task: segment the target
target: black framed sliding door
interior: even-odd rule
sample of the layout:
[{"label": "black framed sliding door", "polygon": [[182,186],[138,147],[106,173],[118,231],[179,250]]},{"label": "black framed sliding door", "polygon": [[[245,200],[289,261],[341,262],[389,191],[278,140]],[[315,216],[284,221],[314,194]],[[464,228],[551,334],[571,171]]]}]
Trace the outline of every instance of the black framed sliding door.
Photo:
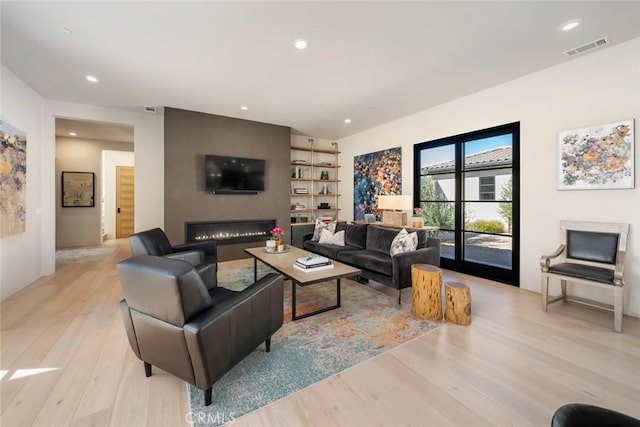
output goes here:
[{"label": "black framed sliding door", "polygon": [[414,205],[422,208],[425,225],[438,225],[441,242],[441,267],[515,285],[519,283],[519,122],[504,125],[414,145]]}]

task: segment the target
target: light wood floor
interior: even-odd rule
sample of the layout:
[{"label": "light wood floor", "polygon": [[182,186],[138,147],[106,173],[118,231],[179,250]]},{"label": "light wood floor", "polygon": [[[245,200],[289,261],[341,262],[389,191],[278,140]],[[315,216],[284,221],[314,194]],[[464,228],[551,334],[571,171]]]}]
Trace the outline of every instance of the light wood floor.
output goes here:
[{"label": "light wood floor", "polygon": [[[446,272],[445,278],[470,284],[472,295],[472,325],[465,327],[450,324],[235,421],[236,426],[359,426],[390,425],[439,426],[525,425],[548,426],[554,410],[566,402],[586,402],[615,409],[640,418],[640,319],[624,316],[623,335],[612,332],[613,314],[577,306],[554,304],[548,313],[541,312],[538,294],[487,281]],[[188,408],[185,383],[157,369],[151,378],[145,378],[142,364],[130,351],[118,309],[121,294],[115,263],[130,255],[126,241],[116,241],[116,251],[102,262],[60,265],[54,275],[39,280],[1,303],[0,382],[0,425],[5,426],[185,426]],[[252,264],[249,260],[221,264],[220,269]],[[235,414],[218,414],[232,420]]]}]

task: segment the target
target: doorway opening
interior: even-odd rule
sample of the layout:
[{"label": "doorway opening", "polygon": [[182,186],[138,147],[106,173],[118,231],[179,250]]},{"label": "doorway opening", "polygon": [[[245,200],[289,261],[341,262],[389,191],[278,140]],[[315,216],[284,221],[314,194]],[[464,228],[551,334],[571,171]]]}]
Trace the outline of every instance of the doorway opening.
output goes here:
[{"label": "doorway opening", "polygon": [[[105,220],[109,215],[115,217],[116,166],[133,166],[134,136],[134,126],[112,123],[64,118],[55,118],[56,149],[55,162],[56,198],[56,249],[98,246],[106,239],[116,239],[115,221],[112,234],[106,231]],[[94,201],[93,206],[75,207],[64,207],[61,180],[62,172],[88,172],[94,174],[95,178],[92,190]],[[118,160],[113,164],[105,165],[104,156],[106,152],[117,153],[125,153],[124,157],[131,158],[123,165]],[[107,199],[113,194],[113,212],[107,212]]]}]

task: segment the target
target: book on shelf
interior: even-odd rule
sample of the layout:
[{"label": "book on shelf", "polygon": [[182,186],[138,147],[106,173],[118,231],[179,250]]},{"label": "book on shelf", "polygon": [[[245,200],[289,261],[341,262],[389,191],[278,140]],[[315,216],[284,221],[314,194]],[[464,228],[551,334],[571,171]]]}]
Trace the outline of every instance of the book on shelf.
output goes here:
[{"label": "book on shelf", "polygon": [[295,166],[297,167],[291,167],[291,178],[298,179],[303,179],[305,175],[305,172],[303,168]]},{"label": "book on shelf", "polygon": [[317,267],[312,268],[308,268],[306,269],[294,263],[293,267],[297,269],[306,273],[314,272],[322,270],[334,268],[334,265],[332,264],[325,265]]},{"label": "book on shelf", "polygon": [[305,265],[297,261],[296,260],[295,265],[305,269],[313,269],[331,264],[330,260],[326,262],[309,265]]},{"label": "book on shelf", "polygon": [[330,262],[329,258],[318,255],[313,254],[306,257],[301,257],[297,258],[296,262],[302,265],[307,266],[313,266],[313,265],[325,263]]}]

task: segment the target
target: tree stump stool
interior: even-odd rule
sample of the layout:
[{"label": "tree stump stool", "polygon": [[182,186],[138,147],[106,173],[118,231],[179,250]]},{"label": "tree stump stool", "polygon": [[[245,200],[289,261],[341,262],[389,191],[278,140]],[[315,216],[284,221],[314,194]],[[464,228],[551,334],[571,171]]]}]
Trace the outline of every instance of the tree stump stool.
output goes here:
[{"label": "tree stump stool", "polygon": [[442,286],[442,271],[438,268],[432,265],[424,264],[415,264],[411,266],[412,288],[412,311],[414,315],[422,319],[441,321],[443,317],[442,310],[441,288]]},{"label": "tree stump stool", "polygon": [[446,300],[445,320],[452,323],[460,325],[469,325],[471,317],[471,303],[470,288],[464,284],[453,282],[445,282],[445,302]]}]

